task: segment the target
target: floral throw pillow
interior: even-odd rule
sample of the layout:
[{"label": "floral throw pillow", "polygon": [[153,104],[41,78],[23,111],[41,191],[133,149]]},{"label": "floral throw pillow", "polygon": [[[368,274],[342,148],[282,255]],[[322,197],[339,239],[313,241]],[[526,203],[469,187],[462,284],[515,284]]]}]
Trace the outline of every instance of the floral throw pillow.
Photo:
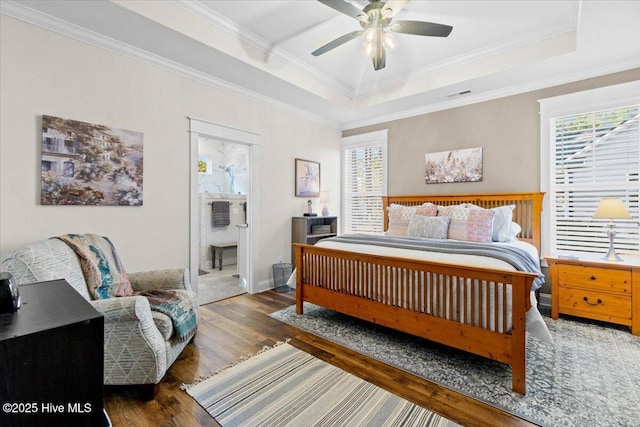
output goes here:
[{"label": "floral throw pillow", "polygon": [[[492,240],[499,242],[508,242],[513,240],[515,236],[511,233],[511,226],[513,215],[513,211],[517,205],[514,204],[497,207],[489,209],[495,212],[493,222]],[[482,208],[473,204],[466,205],[471,209],[481,210]]]},{"label": "floral throw pillow", "polygon": [[449,226],[451,219],[450,217],[425,216],[421,215],[414,215],[410,221],[407,230],[407,236],[420,237],[438,239],[446,239]]}]

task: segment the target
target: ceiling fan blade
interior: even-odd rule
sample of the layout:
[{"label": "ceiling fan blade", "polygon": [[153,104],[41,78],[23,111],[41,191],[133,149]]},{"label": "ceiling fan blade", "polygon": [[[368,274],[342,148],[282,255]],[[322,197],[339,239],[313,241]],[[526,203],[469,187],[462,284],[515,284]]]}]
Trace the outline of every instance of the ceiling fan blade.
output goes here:
[{"label": "ceiling fan blade", "polygon": [[410,0],[388,0],[383,7],[381,12],[383,17],[389,18],[393,17],[403,9]]},{"label": "ceiling fan blade", "polygon": [[318,0],[319,2],[336,10],[344,14],[353,18],[358,19],[358,16],[364,15],[361,9],[359,9],[351,4],[346,2],[342,0]]},{"label": "ceiling fan blade", "polygon": [[410,34],[426,36],[443,37],[447,37],[451,32],[453,28],[452,26],[434,23],[419,21],[411,21],[402,20],[398,21],[394,21],[392,25],[389,26],[389,29],[394,32]]},{"label": "ceiling fan blade", "polygon": [[332,41],[312,52],[312,56],[318,56],[323,54],[351,40],[359,36],[364,31],[355,31],[344,35]]}]

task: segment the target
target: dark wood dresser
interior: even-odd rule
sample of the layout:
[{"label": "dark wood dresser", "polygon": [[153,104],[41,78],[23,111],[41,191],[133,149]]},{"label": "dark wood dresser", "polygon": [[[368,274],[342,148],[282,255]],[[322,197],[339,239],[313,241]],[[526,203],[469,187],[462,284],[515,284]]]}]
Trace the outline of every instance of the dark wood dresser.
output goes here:
[{"label": "dark wood dresser", "polygon": [[103,426],[107,422],[103,410],[103,351],[104,317],[63,279],[20,286],[22,306],[15,314],[0,314],[0,405],[0,426]]}]

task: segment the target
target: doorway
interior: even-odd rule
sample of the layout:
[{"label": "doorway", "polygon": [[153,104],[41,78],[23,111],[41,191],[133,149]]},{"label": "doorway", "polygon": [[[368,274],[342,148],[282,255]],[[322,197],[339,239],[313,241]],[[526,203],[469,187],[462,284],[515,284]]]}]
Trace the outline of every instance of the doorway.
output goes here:
[{"label": "doorway", "polygon": [[258,279],[256,267],[258,262],[257,243],[258,224],[254,207],[258,204],[257,175],[258,135],[248,132],[222,126],[190,117],[191,172],[190,201],[190,261],[191,283],[198,296],[201,305],[245,292],[255,293],[257,288],[253,281]]},{"label": "doorway", "polygon": [[246,181],[249,146],[241,143],[204,137],[200,137],[198,143],[198,195],[200,202],[200,243],[198,283],[199,300],[201,305],[246,293],[246,277],[240,277],[238,258],[240,254],[237,248],[244,246],[239,241],[241,237],[239,228],[247,225],[246,211],[247,205]]}]

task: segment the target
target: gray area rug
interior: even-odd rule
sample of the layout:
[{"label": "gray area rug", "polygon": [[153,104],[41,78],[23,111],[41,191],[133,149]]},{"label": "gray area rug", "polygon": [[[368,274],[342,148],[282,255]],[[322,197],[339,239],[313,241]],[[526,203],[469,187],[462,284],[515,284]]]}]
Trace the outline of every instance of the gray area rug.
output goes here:
[{"label": "gray area rug", "polygon": [[561,318],[557,321],[544,317],[554,340],[552,344],[541,342],[530,336],[527,341],[527,396],[522,396],[511,391],[511,370],[509,366],[328,310],[305,302],[305,314],[297,317],[294,305],[272,314],[274,318],[327,339],[361,353],[482,401],[542,426],[640,426],[640,338],[630,334],[629,329]]}]

